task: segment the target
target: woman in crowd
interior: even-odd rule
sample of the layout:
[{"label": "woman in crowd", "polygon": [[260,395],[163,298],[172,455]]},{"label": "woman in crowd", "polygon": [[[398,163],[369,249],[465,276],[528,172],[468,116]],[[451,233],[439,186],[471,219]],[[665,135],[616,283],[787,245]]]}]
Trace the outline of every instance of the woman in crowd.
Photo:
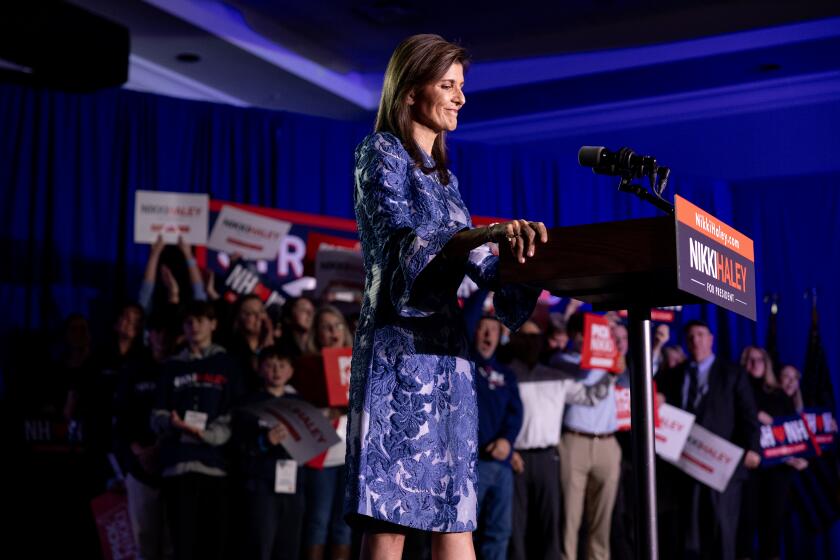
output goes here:
[{"label": "woman in crowd", "polygon": [[[767,559],[780,557],[781,531],[788,502],[791,468],[804,468],[808,462],[800,458],[792,458],[784,464],[753,470],[748,473],[749,477],[744,485],[738,531],[737,558],[756,558]],[[740,363],[749,375],[758,411],[758,421],[764,425],[773,425],[774,417],[793,415],[797,413],[793,399],[781,389],[774,373],[772,361],[765,349],[749,345],[743,350]],[[758,555],[754,550],[756,531],[758,536]]]},{"label": "woman in crowd", "polygon": [[262,300],[256,294],[248,294],[240,297],[235,306],[232,339],[228,347],[228,351],[237,361],[244,380],[245,387],[250,391],[256,391],[262,384],[257,369],[258,354],[262,350],[274,345],[274,328],[267,314]]},{"label": "woman in crowd", "polygon": [[[331,560],[342,560],[350,557],[351,532],[343,517],[343,506],[346,484],[345,472],[346,436],[347,419],[346,409],[331,407],[325,410],[333,422],[341,441],[328,449],[321,465],[310,465],[305,468],[305,493],[307,506],[304,525],[304,549],[306,560],[319,560],[325,557],[326,547],[330,544]],[[352,346],[352,337],[347,323],[342,313],[335,306],[323,305],[315,313],[306,347],[308,354],[319,355],[323,348],[339,348]]]},{"label": "woman in crowd", "polygon": [[804,408],[804,402],[800,386],[801,374],[795,366],[787,364],[780,369],[780,385],[785,394],[793,401],[796,412],[801,413]]},{"label": "woman in crowd", "polygon": [[280,348],[285,354],[294,359],[304,353],[307,341],[312,325],[315,308],[313,302],[308,297],[302,296],[288,300],[284,305],[282,317],[282,337],[279,343]]}]

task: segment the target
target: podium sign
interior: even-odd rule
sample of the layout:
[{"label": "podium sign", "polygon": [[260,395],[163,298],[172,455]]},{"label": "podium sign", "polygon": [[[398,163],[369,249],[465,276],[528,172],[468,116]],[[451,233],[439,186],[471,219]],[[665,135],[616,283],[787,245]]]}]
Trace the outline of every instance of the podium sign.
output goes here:
[{"label": "podium sign", "polygon": [[678,288],[693,295],[755,321],[756,311],[754,248],[752,240],[680,196],[675,195],[676,217]]}]

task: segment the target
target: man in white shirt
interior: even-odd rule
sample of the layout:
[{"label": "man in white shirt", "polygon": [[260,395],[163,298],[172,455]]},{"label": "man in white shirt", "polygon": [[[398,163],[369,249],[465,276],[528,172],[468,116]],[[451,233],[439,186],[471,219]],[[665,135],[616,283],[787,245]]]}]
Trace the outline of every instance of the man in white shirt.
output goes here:
[{"label": "man in white shirt", "polygon": [[522,427],[515,441],[514,468],[519,466],[521,470],[515,478],[513,529],[509,557],[514,560],[543,558],[554,560],[560,556],[560,539],[558,531],[560,519],[560,485],[557,446],[560,441],[561,424],[566,403],[587,406],[595,404],[609,395],[613,377],[608,375],[598,383],[586,386],[575,379],[578,368],[575,364],[562,364],[556,369],[536,363],[542,337],[538,325],[529,321],[510,337],[513,360],[508,366],[516,373],[523,410]]}]

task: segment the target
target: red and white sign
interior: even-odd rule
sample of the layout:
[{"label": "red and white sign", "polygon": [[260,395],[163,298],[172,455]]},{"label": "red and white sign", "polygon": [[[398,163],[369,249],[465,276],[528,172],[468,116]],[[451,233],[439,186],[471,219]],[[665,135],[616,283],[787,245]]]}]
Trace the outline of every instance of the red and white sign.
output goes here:
[{"label": "red and white sign", "polygon": [[189,245],[206,245],[207,239],[209,197],[205,194],[188,194],[137,190],[135,199],[134,242],[150,244],[155,242],[160,235],[166,243],[175,244],[181,236]]},{"label": "red and white sign", "polygon": [[695,423],[691,429],[679,460],[675,463],[677,467],[700,482],[720,492],[725,490],[744,453],[743,449],[716,435]]},{"label": "red and white sign", "polygon": [[138,553],[134,539],[126,495],[113,492],[107,492],[91,500],[91,507],[99,535],[102,555],[105,560],[131,560],[138,557]]},{"label": "red and white sign", "polygon": [[629,431],[631,428],[631,392],[629,387],[625,387],[615,386],[614,390],[616,403],[616,413],[617,427],[618,431]]},{"label": "red and white sign", "polygon": [[267,217],[231,206],[225,205],[221,210],[214,224],[207,247],[214,250],[231,254],[238,253],[248,260],[272,260],[277,257],[281,241],[292,227],[290,223]]},{"label": "red and white sign", "polygon": [[671,462],[677,462],[681,456],[695,420],[694,415],[664,402],[658,409],[659,422],[655,429],[655,451],[662,458]]},{"label": "red and white sign", "polygon": [[602,369],[619,373],[623,370],[617,346],[613,336],[611,324],[605,317],[599,315],[587,313],[584,317],[584,339],[581,360],[581,369]]},{"label": "red and white sign", "polygon": [[349,402],[350,380],[352,349],[348,347],[344,348],[324,348],[322,351],[328,403],[330,407],[339,407],[348,406]]},{"label": "red and white sign", "polygon": [[324,452],[331,446],[340,441],[339,437],[330,422],[321,411],[302,399],[290,398],[277,398],[247,407],[247,409],[264,421],[270,428],[281,422],[286,428],[289,435],[281,444],[293,459],[299,463],[304,463]]}]

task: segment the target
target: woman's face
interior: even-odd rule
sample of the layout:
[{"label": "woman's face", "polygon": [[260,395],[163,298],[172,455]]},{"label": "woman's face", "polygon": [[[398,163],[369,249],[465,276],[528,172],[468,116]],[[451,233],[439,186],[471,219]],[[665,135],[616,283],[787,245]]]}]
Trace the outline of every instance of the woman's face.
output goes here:
[{"label": "woman's face", "polygon": [[745,368],[747,371],[753,378],[760,379],[765,376],[765,361],[762,352],[756,348],[752,348],[748,352],[745,364]]},{"label": "woman's face", "polygon": [[457,124],[458,112],[465,103],[465,97],[463,93],[464,78],[463,67],[460,63],[453,63],[441,78],[434,82],[424,85],[413,92],[409,97],[409,103],[411,107],[412,119],[436,133],[456,130]]},{"label": "woman's face", "polygon": [[115,330],[118,336],[123,339],[133,340],[139,335],[142,319],[140,312],[135,307],[126,307],[122,312],[118,318],[115,326]]},{"label": "woman's face", "polygon": [[317,337],[318,343],[321,348],[339,348],[344,346],[345,336],[345,325],[343,319],[332,313],[327,312],[320,315],[317,327]]},{"label": "woman's face", "polygon": [[312,326],[312,324],[314,313],[314,305],[307,299],[298,299],[295,303],[292,309],[292,317],[294,325],[297,329],[303,332],[308,332]]},{"label": "woman's face", "polygon": [[780,373],[780,380],[782,388],[787,395],[791,397],[796,394],[799,389],[799,373],[793,366],[785,366]]},{"label": "woman's face", "polygon": [[242,303],[239,312],[238,320],[242,331],[247,334],[251,334],[258,335],[260,332],[262,316],[265,313],[263,303],[253,298],[251,298]]}]

